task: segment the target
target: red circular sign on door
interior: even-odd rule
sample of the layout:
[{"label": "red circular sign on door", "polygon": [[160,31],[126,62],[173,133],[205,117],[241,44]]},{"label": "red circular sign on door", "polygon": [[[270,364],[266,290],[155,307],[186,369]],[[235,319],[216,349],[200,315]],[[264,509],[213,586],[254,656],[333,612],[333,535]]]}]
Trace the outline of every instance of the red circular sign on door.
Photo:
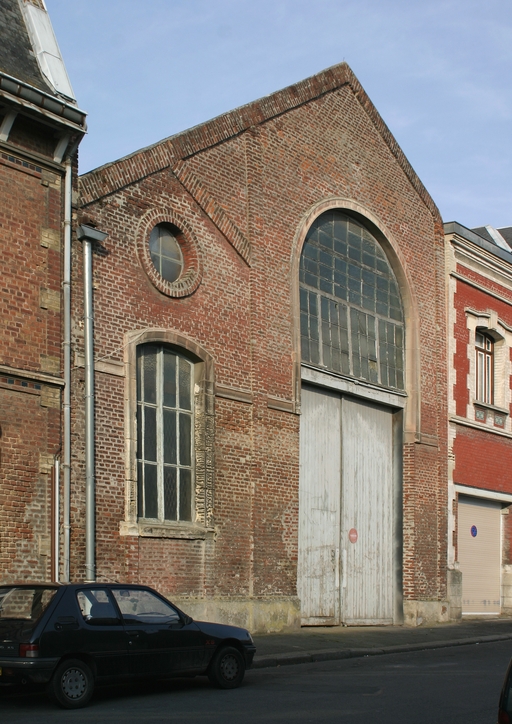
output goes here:
[{"label": "red circular sign on door", "polygon": [[358,533],[356,529],[355,528],[351,528],[353,529],[350,529],[348,536],[351,543],[356,543],[358,539]]}]

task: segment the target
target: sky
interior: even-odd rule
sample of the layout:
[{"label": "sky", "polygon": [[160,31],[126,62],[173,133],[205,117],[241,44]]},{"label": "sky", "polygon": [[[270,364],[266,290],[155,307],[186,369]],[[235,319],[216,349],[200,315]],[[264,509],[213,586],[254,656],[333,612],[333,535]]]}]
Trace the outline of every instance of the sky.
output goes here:
[{"label": "sky", "polygon": [[512,0],[306,0],[45,0],[80,109],[88,112],[88,134],[80,146],[80,170],[81,174],[308,77],[342,61],[347,61],[439,208],[444,221],[456,221],[470,228],[490,224],[497,228],[512,225]]}]

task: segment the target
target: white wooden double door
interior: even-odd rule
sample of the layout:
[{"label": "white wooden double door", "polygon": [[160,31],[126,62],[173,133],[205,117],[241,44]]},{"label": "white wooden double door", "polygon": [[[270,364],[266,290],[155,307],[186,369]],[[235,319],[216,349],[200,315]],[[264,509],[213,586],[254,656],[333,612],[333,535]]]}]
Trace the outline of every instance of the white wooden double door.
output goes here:
[{"label": "white wooden double door", "polygon": [[321,388],[303,387],[300,439],[299,535],[298,585],[303,625],[364,624],[391,624],[394,619],[396,579],[393,562],[394,548],[393,417],[390,409]]}]

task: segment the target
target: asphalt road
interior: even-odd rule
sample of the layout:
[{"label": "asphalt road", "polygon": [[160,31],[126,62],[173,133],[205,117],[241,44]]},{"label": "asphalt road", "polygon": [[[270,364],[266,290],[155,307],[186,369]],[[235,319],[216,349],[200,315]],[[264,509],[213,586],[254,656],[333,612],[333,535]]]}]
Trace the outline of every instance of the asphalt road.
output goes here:
[{"label": "asphalt road", "polygon": [[8,694],[5,690],[0,692],[0,719],[3,724],[66,722],[80,724],[146,723],[209,724],[240,722],[245,724],[280,723],[364,724],[374,722],[381,724],[496,724],[498,697],[507,663],[512,654],[512,643],[502,642],[423,651],[248,671],[243,687],[233,691],[220,691],[211,687],[205,678],[158,683],[99,688],[87,709],[71,712],[58,709],[41,693]]}]

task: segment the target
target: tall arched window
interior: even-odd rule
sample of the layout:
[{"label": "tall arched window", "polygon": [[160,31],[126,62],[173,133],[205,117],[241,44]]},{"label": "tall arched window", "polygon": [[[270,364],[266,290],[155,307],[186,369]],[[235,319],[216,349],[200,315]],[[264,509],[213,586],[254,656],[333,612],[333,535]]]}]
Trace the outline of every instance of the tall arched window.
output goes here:
[{"label": "tall arched window", "polygon": [[404,325],[402,304],[397,282],[387,258],[375,237],[358,221],[339,210],[330,210],[318,217],[308,231],[301,256],[300,278],[301,344],[302,362],[395,389],[404,389]]},{"label": "tall arched window", "polygon": [[193,362],[164,345],[146,344],[138,347],[137,352],[137,467],[138,489],[138,514],[141,519],[161,521],[193,521],[193,444],[194,440],[193,385]]}]

